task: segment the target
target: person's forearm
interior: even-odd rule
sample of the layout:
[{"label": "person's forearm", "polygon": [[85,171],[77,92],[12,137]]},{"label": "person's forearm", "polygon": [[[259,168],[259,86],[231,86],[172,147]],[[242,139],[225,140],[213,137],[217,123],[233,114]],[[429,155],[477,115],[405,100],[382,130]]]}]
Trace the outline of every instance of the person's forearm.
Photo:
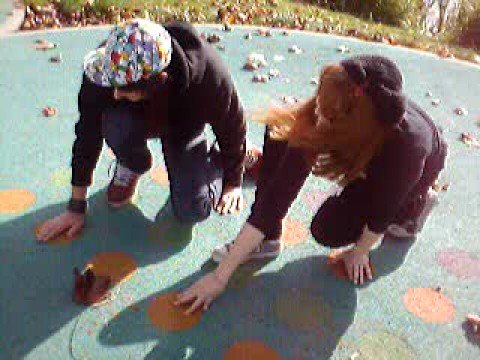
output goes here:
[{"label": "person's forearm", "polygon": [[215,271],[216,275],[223,281],[228,282],[229,279],[238,266],[243,263],[248,256],[261,242],[264,238],[264,234],[259,230],[247,222],[244,225],[238,235],[231,249],[226,256],[221,262]]},{"label": "person's forearm", "polygon": [[87,193],[88,187],[72,186],[72,199],[79,200],[85,200],[87,196]]},{"label": "person's forearm", "polygon": [[366,253],[368,253],[373,246],[378,242],[382,240],[384,235],[383,233],[378,234],[373,232],[369,230],[367,225],[365,225],[363,232],[355,246],[358,249]]}]

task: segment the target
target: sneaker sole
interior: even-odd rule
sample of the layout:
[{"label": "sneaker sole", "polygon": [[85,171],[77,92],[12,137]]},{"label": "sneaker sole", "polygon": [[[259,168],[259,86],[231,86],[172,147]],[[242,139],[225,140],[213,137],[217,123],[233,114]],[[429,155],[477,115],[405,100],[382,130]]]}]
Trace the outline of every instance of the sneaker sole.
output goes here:
[{"label": "sneaker sole", "polygon": [[113,202],[108,200],[108,197],[107,200],[107,204],[111,207],[115,209],[118,209],[128,204],[133,202],[137,197],[137,189],[134,194],[129,198],[121,202]]},{"label": "sneaker sole", "polygon": [[[278,250],[280,251],[259,254],[257,253],[252,254],[245,259],[242,263],[243,264],[248,262],[261,261],[259,260],[271,259],[275,258],[279,256],[282,250]],[[214,251],[211,256],[211,258],[214,262],[219,263],[223,260],[226,255],[222,255]]]}]

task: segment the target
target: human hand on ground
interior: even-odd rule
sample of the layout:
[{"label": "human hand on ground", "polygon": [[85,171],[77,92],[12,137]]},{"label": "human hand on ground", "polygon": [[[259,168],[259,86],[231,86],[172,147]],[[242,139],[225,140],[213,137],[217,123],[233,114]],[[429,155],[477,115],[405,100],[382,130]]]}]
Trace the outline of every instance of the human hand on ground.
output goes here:
[{"label": "human hand on ground", "polygon": [[47,242],[60,235],[66,232],[68,237],[72,238],[76,236],[80,232],[84,225],[85,221],[85,215],[83,214],[75,213],[67,210],[63,213],[45,222],[39,231],[36,239],[40,242]]},{"label": "human hand on ground", "polygon": [[366,280],[372,280],[372,272],[369,259],[368,253],[361,249],[356,247],[349,250],[344,252],[341,256],[344,262],[349,279],[357,285],[363,285]]},{"label": "human hand on ground", "polygon": [[222,280],[215,272],[211,272],[204,276],[187,289],[182,292],[178,295],[177,300],[174,304],[177,306],[187,304],[192,304],[185,314],[190,314],[202,307],[206,311],[214,300],[226,289],[227,281]]},{"label": "human hand on ground", "polygon": [[215,209],[218,213],[222,215],[233,214],[240,212],[244,206],[244,202],[242,190],[240,186],[225,186],[222,193],[220,200]]}]

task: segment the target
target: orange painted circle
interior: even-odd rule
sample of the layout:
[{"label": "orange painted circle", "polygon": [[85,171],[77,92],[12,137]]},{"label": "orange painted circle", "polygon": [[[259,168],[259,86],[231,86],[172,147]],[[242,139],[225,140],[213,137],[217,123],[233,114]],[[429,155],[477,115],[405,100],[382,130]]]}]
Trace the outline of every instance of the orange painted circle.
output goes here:
[{"label": "orange painted circle", "polygon": [[[327,264],[328,268],[332,271],[334,275],[340,279],[350,281],[348,275],[345,265],[343,260],[338,258],[343,254],[343,250],[333,250],[329,255],[327,260]],[[376,270],[374,264],[370,261],[370,267],[374,277]]]},{"label": "orange painted circle", "polygon": [[428,323],[443,324],[453,322],[455,315],[455,307],[452,302],[448,297],[436,290],[428,288],[413,288],[408,289],[403,299],[404,304],[408,311]]},{"label": "orange painted circle", "polygon": [[173,292],[160,295],[151,301],[147,310],[149,318],[153,325],[163,330],[171,332],[186,330],[193,327],[198,324],[201,319],[202,311],[198,310],[190,315],[185,315],[185,312],[190,306],[175,306],[174,303],[177,297],[177,292]]},{"label": "orange painted circle", "polygon": [[[63,245],[71,243],[75,238],[76,237],[70,237],[67,235],[67,231],[65,231],[65,232],[50,240],[44,243],[48,244]],[[44,222],[37,225],[34,230],[35,235],[38,240],[40,231],[41,230],[45,223],[46,222]]]},{"label": "orange painted circle", "polygon": [[294,246],[302,243],[306,241],[309,235],[308,231],[301,221],[288,219],[284,223],[283,228],[283,232],[281,241],[283,245],[288,246]]},{"label": "orange painted circle", "polygon": [[150,175],[155,182],[162,186],[168,186],[169,184],[168,174],[166,170],[163,166],[160,166],[150,171]]},{"label": "orange painted circle", "polygon": [[27,190],[23,189],[12,189],[0,191],[0,213],[7,214],[14,214],[19,213],[24,211],[30,207],[35,203],[36,199],[35,194]]},{"label": "orange painted circle", "polygon": [[225,360],[281,360],[281,356],[273,349],[269,347],[261,342],[257,341],[242,341],[236,343],[229,348],[227,350],[224,354],[222,359]]},{"label": "orange painted circle", "polygon": [[137,268],[136,261],[126,254],[119,252],[106,252],[104,253],[100,253],[96,255],[88,262],[87,267],[91,268],[95,275],[100,276],[109,277],[113,284],[117,284],[125,280],[133,275]]}]

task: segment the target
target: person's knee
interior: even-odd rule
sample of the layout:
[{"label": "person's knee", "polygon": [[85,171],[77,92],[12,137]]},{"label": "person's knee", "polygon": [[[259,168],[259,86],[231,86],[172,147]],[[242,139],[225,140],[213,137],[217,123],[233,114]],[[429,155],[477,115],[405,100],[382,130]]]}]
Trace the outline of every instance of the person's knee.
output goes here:
[{"label": "person's knee", "polygon": [[312,222],[310,228],[311,233],[317,243],[327,247],[332,248],[343,246],[342,244],[342,240],[338,238],[338,236],[332,227],[325,223],[321,221],[316,217]]},{"label": "person's knee", "polygon": [[211,199],[207,196],[200,197],[191,197],[183,198],[173,202],[174,213],[179,221],[183,223],[197,223],[202,221],[209,217],[212,209],[212,204]]},{"label": "person's knee", "polygon": [[106,109],[102,115],[102,133],[109,147],[113,150],[121,151],[131,147],[135,147],[141,145],[145,142],[145,136],[142,125],[141,115],[136,113],[126,105],[120,104]]},{"label": "person's knee", "polygon": [[121,121],[122,121],[126,114],[116,107],[106,109],[102,116],[102,133],[108,146],[115,152],[121,152],[123,147],[125,149],[128,138],[128,134],[121,131],[122,125]]},{"label": "person's knee", "polygon": [[314,221],[311,223],[310,230],[312,235],[316,242],[320,244],[325,246],[327,241],[326,240],[325,234],[322,231],[321,226]]}]

